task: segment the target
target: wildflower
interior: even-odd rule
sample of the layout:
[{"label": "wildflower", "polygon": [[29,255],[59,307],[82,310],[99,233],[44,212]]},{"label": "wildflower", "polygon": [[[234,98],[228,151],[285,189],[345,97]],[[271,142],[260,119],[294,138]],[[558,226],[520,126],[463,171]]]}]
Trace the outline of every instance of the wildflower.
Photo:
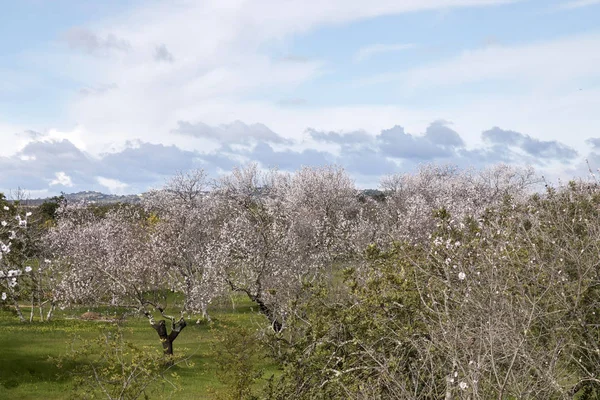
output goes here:
[{"label": "wildflower", "polygon": [[3,227],[7,226],[7,222],[6,221],[2,221],[1,224]]},{"label": "wildflower", "polygon": [[458,276],[459,280],[464,280],[466,278],[466,274],[465,273],[461,271],[462,272],[459,272]]},{"label": "wildflower", "polygon": [[25,268],[25,272],[31,272],[32,268],[33,267],[27,266]]},{"label": "wildflower", "polygon": [[1,296],[1,298],[2,300],[6,300],[7,296],[5,292],[3,292]]},{"label": "wildflower", "polygon": [[8,206],[4,206],[3,208],[6,212],[7,210],[8,212],[9,208]]},{"label": "wildflower", "polygon": [[466,390],[468,387],[467,383],[463,381],[461,381],[458,386],[462,390]]}]

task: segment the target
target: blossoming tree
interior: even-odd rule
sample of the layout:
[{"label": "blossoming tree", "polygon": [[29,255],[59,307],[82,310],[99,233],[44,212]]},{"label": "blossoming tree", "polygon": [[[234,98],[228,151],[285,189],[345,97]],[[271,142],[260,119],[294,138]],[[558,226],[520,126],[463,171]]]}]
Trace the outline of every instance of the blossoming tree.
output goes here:
[{"label": "blossoming tree", "polygon": [[[60,301],[64,304],[87,304],[93,306],[104,305],[119,306],[131,308],[148,318],[149,323],[157,332],[163,344],[165,354],[173,355],[173,342],[186,325],[183,315],[179,318],[165,314],[168,304],[165,288],[170,287],[170,266],[160,263],[156,253],[157,246],[152,223],[140,207],[122,205],[110,210],[104,215],[92,207],[81,205],[70,205],[61,210],[55,227],[48,232],[47,240],[55,256],[55,262],[64,266],[61,280],[57,286]],[[171,331],[168,332],[165,319],[171,320]],[[156,321],[154,317],[155,312],[159,313],[164,319]]]},{"label": "blossoming tree", "polygon": [[32,212],[23,208],[18,201],[8,202],[0,192],[0,290],[1,294],[0,302],[12,304],[20,321],[25,323],[26,319],[19,304],[29,298],[31,306],[29,320],[34,320],[34,312],[38,309],[40,320],[44,321],[44,306],[50,303],[49,309],[46,315],[46,319],[51,318],[55,304],[51,288],[53,281],[49,263],[40,260],[42,251],[40,237],[41,231],[31,223]]},{"label": "blossoming tree", "polygon": [[168,182],[162,189],[153,191],[146,195],[144,201],[145,209],[152,214],[153,226],[152,232],[157,257],[161,264],[168,266],[169,282],[171,289],[182,294],[184,299],[183,312],[201,313],[204,318],[210,320],[207,308],[215,297],[223,292],[224,283],[215,264],[211,262],[209,254],[218,231],[219,214],[211,197],[207,192],[207,178],[204,170],[194,170],[186,173],[179,173]]},{"label": "blossoming tree", "polygon": [[305,168],[293,175],[272,171],[262,174],[256,165],[250,165],[244,168],[236,169],[217,183],[214,195],[224,217],[219,237],[211,254],[213,262],[220,266],[224,278],[232,290],[244,292],[258,305],[260,310],[269,320],[276,331],[281,330],[287,313],[286,306],[303,295],[302,287],[324,273],[325,268],[339,249],[338,245],[346,210],[352,203],[356,193],[353,184],[344,171],[336,167],[314,168]]}]

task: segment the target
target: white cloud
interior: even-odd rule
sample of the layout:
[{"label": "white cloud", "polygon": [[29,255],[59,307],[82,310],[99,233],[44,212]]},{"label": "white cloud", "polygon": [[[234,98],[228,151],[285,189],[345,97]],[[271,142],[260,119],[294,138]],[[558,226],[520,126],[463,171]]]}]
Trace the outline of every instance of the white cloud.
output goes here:
[{"label": "white cloud", "polygon": [[[308,128],[348,132],[361,128],[373,134],[400,123],[410,132],[423,132],[430,122],[442,118],[452,121],[469,146],[476,144],[482,131],[496,125],[557,140],[569,132],[576,148],[590,135],[589,128],[598,124],[595,110],[599,108],[600,96],[595,90],[577,92],[576,79],[594,76],[600,71],[596,49],[600,47],[600,35],[588,35],[511,47],[493,46],[463,53],[434,65],[426,65],[401,74],[378,77],[381,82],[394,82],[418,92],[426,88],[502,80],[525,84],[517,96],[485,92],[470,96],[460,96],[441,106],[386,105],[312,106],[310,100],[301,107],[285,107],[262,99],[273,89],[293,92],[296,87],[328,71],[329,66],[317,59],[294,62],[279,55],[290,53],[286,39],[320,26],[345,23],[364,18],[421,10],[436,10],[467,6],[484,6],[513,2],[508,0],[385,0],[370,2],[356,0],[304,1],[259,0],[251,2],[239,0],[220,1],[211,0],[202,2],[182,1],[175,3],[143,2],[142,6],[110,19],[95,22],[92,34],[103,40],[111,35],[128,43],[127,51],[112,51],[105,57],[57,46],[45,54],[30,55],[30,61],[50,69],[54,76],[81,83],[86,95],[74,96],[60,129],[48,130],[51,140],[67,139],[80,149],[97,156],[129,147],[125,144],[139,139],[153,144],[176,145],[181,149],[209,152],[215,150],[200,139],[168,133],[177,127],[177,121],[200,121],[214,127],[240,120],[247,124],[262,123],[285,138],[305,139],[299,146],[306,149],[313,145],[303,132]],[[364,59],[386,52],[403,50],[402,44],[377,44],[360,50],[356,57]],[[117,180],[100,177],[95,181],[113,191],[124,191],[127,179]],[[171,62],[156,62],[156,50],[163,45],[173,56]],[[111,88],[107,90],[92,90],[88,88]]]},{"label": "white cloud", "polygon": [[74,187],[71,177],[69,176],[64,172],[56,172],[55,175],[56,179],[50,181],[50,186],[60,185],[62,186],[69,187]]},{"label": "white cloud", "polygon": [[564,10],[581,8],[594,5],[598,5],[600,4],[600,0],[574,0],[576,1],[571,1],[564,3],[559,4],[557,7],[558,9],[562,9]]},{"label": "white cloud", "polygon": [[52,129],[48,131],[44,137],[44,141],[56,141],[67,140],[77,146],[80,150],[85,151],[87,148],[87,143],[89,142],[89,138],[90,134],[81,126],[76,126],[70,130],[64,130]]},{"label": "white cloud", "polygon": [[[164,137],[180,120],[197,120],[216,125],[241,119],[248,123],[257,122],[270,123],[272,119],[246,118],[241,115],[249,98],[276,90],[292,92],[299,85],[313,79],[326,71],[327,66],[318,60],[303,62],[289,62],[276,55],[288,53],[288,38],[320,26],[344,23],[365,18],[423,10],[437,10],[458,7],[476,7],[511,3],[519,0],[382,0],[367,3],[363,0],[309,0],[300,2],[288,0],[260,0],[251,2],[238,0],[210,0],[201,2],[185,1],[163,3],[145,2],[119,15],[69,31],[68,42],[57,43],[45,53],[28,54],[26,61],[31,65],[43,65],[54,78],[81,83],[84,95],[76,96],[67,108],[60,132],[75,125],[85,134],[69,139],[80,148],[97,155],[106,150],[107,144],[140,138],[155,143],[186,145],[191,142],[183,138]],[[196,111],[210,108],[215,103],[234,104],[232,108],[221,114],[221,119],[206,119],[204,111],[199,115]],[[156,50],[164,47],[173,56],[171,62],[156,62]],[[302,132],[312,121],[305,121],[303,127],[294,134]],[[89,96],[90,88],[107,88],[111,90],[96,90]],[[107,56],[97,56],[108,47]]]},{"label": "white cloud", "polygon": [[504,46],[493,46],[480,49],[465,51],[452,58],[406,71],[379,75],[360,81],[358,85],[363,85],[396,82],[411,88],[454,86],[493,80],[504,80],[514,84],[525,83],[529,86],[542,84],[547,87],[554,86],[588,77],[600,77],[600,54],[597,50],[600,46],[600,32],[590,34],[571,36],[555,40],[508,47]]},{"label": "white cloud", "polygon": [[355,61],[360,62],[364,61],[374,56],[384,53],[403,51],[405,50],[414,49],[417,45],[410,43],[405,44],[375,44],[360,48],[357,52],[354,57]]},{"label": "white cloud", "polygon": [[96,179],[99,184],[107,188],[111,193],[116,194],[120,194],[125,193],[129,186],[129,185],[116,179],[112,179],[99,176]]}]

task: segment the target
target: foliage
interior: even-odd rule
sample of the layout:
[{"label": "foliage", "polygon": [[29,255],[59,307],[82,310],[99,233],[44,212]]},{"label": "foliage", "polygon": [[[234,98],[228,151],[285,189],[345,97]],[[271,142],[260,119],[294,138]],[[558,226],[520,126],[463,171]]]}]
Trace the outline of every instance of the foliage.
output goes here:
[{"label": "foliage", "polygon": [[215,398],[225,400],[246,400],[259,399],[253,389],[262,376],[263,372],[259,367],[259,357],[263,352],[256,332],[246,327],[238,327],[232,326],[225,330],[218,336],[218,343],[216,353],[217,361],[217,376],[220,382],[226,386],[225,392],[220,394],[215,393]]},{"label": "foliage", "polygon": [[73,338],[68,352],[56,360],[59,368],[66,363],[76,365],[67,373],[73,376],[74,386],[72,398],[81,399],[103,398],[110,400],[133,400],[142,397],[146,399],[150,398],[150,394],[157,393],[160,398],[170,398],[179,388],[177,384],[178,375],[170,370],[175,361],[167,363],[161,353],[151,348],[137,346],[132,342],[124,340],[122,329],[117,326],[113,329],[104,329],[96,340],[83,340],[77,337]]},{"label": "foliage", "polygon": [[391,249],[383,251],[375,245],[369,247],[361,264],[349,270],[342,286],[344,297],[326,287],[315,287],[310,301],[300,305],[288,320],[289,335],[275,335],[272,340],[282,348],[280,359],[284,366],[284,373],[277,385],[277,398],[387,398],[410,399],[451,398],[477,399],[502,398],[588,398],[597,394],[600,362],[597,338],[600,334],[598,292],[600,284],[599,242],[600,226],[600,189],[598,185],[572,182],[567,187],[519,200],[507,197],[495,207],[489,207],[481,214],[457,220],[445,209],[435,211],[435,224],[426,242],[395,244]]},{"label": "foliage", "polygon": [[382,252],[374,246],[369,247],[366,255],[371,265],[365,276],[353,269],[346,270],[344,282],[345,295],[341,297],[337,291],[333,297],[325,287],[312,288],[314,295],[310,301],[302,305],[288,322],[291,333],[286,337],[271,337],[282,349],[280,359],[284,366],[284,373],[278,382],[275,398],[321,399],[372,398],[401,398],[415,389],[419,396],[438,398],[441,394],[429,386],[428,378],[419,374],[423,361],[423,354],[434,349],[429,342],[424,315],[428,311],[421,302],[413,276],[415,271],[408,259],[398,258],[410,248],[399,245],[389,252]]}]

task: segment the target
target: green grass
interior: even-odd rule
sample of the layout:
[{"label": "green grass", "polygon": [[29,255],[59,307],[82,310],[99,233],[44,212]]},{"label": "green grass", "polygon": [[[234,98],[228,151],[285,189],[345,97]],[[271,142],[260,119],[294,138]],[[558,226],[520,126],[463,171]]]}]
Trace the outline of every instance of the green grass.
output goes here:
[{"label": "green grass", "polygon": [[[61,399],[68,398],[73,383],[64,373],[68,365],[61,370],[48,357],[57,357],[65,353],[73,334],[89,339],[97,337],[102,326],[111,326],[109,322],[85,321],[70,318],[75,315],[80,315],[88,309],[66,311],[57,314],[54,321],[47,322],[20,323],[11,311],[5,309],[0,311],[0,399]],[[234,326],[264,326],[264,320],[246,299],[237,297],[235,310],[231,304],[224,301],[212,309],[211,316],[214,322],[210,325],[206,323],[196,324],[194,319],[188,319],[188,325],[174,342],[174,353],[187,356],[192,366],[181,364],[173,367],[180,377],[181,392],[176,393],[177,399],[213,399],[212,393],[221,391],[225,386],[217,379],[215,355],[219,345],[218,335]],[[126,339],[142,346],[153,346],[161,350],[161,344],[155,331],[151,328],[146,319],[135,317],[129,317],[124,324],[126,331]],[[277,366],[267,358],[259,357],[257,363],[267,376],[277,372]]]}]

